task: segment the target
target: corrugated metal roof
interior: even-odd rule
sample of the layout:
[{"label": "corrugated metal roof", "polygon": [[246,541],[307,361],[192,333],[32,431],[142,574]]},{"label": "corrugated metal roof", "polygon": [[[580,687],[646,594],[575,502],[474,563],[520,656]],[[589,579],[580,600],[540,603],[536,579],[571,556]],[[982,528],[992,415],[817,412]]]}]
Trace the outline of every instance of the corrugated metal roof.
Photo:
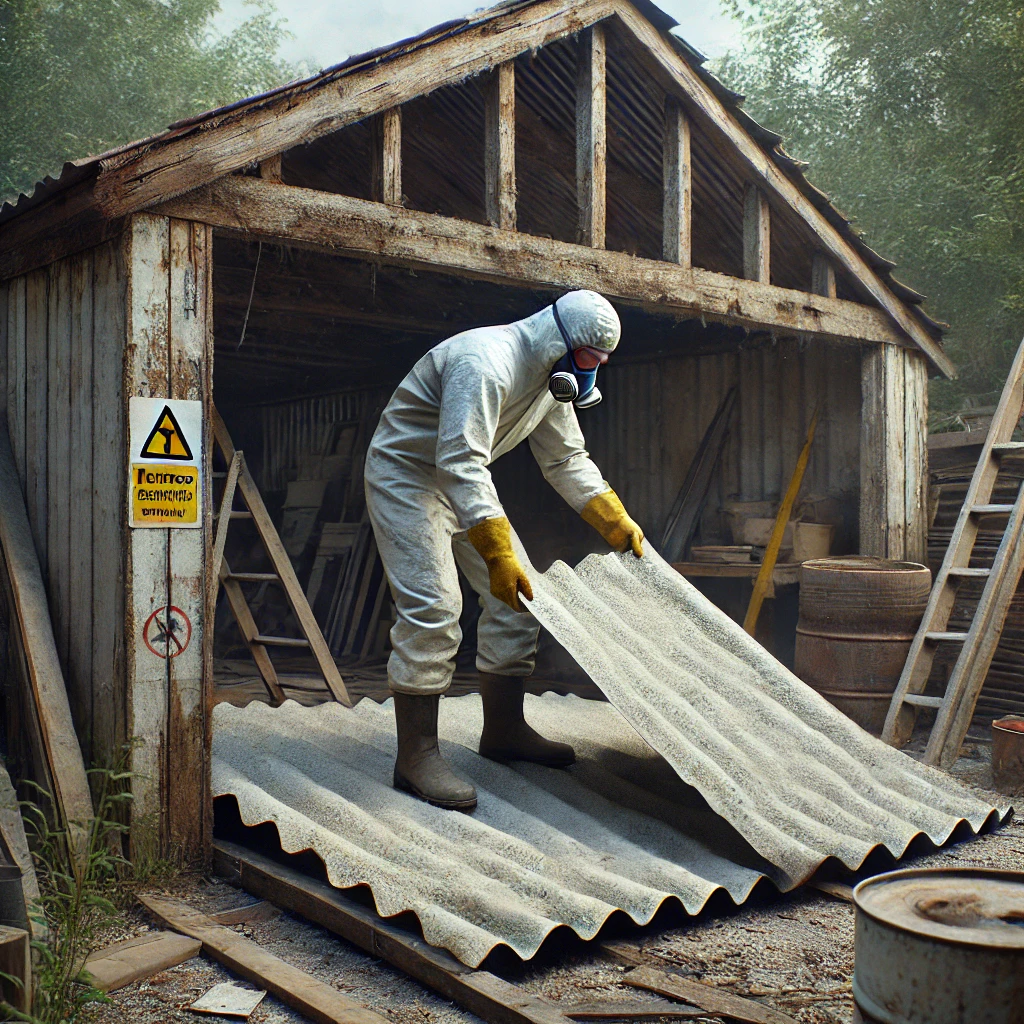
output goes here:
[{"label": "corrugated metal roof", "polygon": [[[201,132],[213,122],[233,114],[261,108],[289,96],[297,96],[390,61],[507,14],[530,6],[539,0],[505,0],[493,7],[437,25],[415,36],[375,50],[353,56],[318,73],[176,122],[162,132],[115,148],[103,154],[66,163],[57,178],[48,176],[29,193],[0,205],[0,224],[45,203],[48,199],[101,172],[101,164],[118,166],[139,150],[157,148],[179,137]],[[635,7],[658,29],[737,119],[741,126],[877,274],[933,336],[939,337],[948,326],[932,318],[918,306],[925,297],[890,276],[895,264],[872,250],[850,224],[849,219],[830,202],[828,196],[805,179],[807,164],[788,155],[781,145],[783,137],[758,124],[742,108],[743,96],[731,90],[703,67],[705,56],[672,32],[679,23],[649,0],[631,0]]]},{"label": "corrugated metal roof", "polygon": [[988,806],[946,775],[924,766],[866,734],[785,669],[651,551],[643,561],[620,555],[590,556],[574,570],[559,562],[543,575],[531,572],[536,597],[530,608],[604,690],[612,704],[560,696],[528,697],[527,715],[545,734],[575,744],[580,761],[567,771],[489,762],[475,753],[482,717],[478,695],[441,701],[442,748],[453,767],[477,786],[481,803],[472,816],[436,809],[390,787],[395,745],[392,708],[365,700],[351,711],[333,703],[313,708],[217,705],[214,715],[213,793],[236,796],[245,823],[275,822],[285,851],[315,850],[335,886],[369,885],[381,915],[415,911],[427,939],[475,967],[498,944],[530,959],[550,932],[563,924],[588,939],[617,908],[644,924],[672,897],[695,914],[718,888],[742,903],[763,876],[785,891],[804,881],[830,856],[855,870],[878,845],[899,858],[921,833],[941,846],[964,821],[976,832],[1007,810]]}]

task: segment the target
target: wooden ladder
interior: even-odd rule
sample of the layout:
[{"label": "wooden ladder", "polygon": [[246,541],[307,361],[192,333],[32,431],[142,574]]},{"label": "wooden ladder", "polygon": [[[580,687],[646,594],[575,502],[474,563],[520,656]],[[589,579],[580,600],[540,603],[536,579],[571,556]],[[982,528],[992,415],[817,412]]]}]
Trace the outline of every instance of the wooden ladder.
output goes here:
[{"label": "wooden ladder", "polygon": [[[215,408],[213,414],[214,441],[228,467],[218,513],[212,564],[218,567],[218,579],[214,586],[223,588],[232,611],[261,677],[273,701],[278,704],[286,699],[267,648],[307,649],[311,651],[334,699],[349,707],[352,702],[319,626],[299,583],[288,555],[275,528],[257,487],[246,465],[243,453],[236,450],[224,423]],[[243,583],[275,583],[282,587],[303,637],[284,637],[264,635],[259,630],[242,588]],[[269,573],[232,572],[224,555],[229,522],[240,519],[252,520],[274,571]],[[236,493],[247,507],[239,511],[233,508]]]},{"label": "wooden ladder", "polygon": [[[1022,341],[1003,390],[945,556],[934,581],[926,611],[913,642],[886,719],[881,739],[894,746],[902,746],[910,739],[919,707],[937,709],[924,760],[927,764],[949,768],[957,758],[972,719],[976,703],[1000,639],[1007,613],[1024,569],[1024,482],[1013,505],[991,503],[1002,459],[1008,453],[1024,453],[1024,443],[1011,440],[1024,409],[1024,345]],[[982,517],[1008,515],[1008,521],[991,568],[970,566],[971,558]],[[986,581],[968,632],[951,632],[947,628],[961,580],[973,578]],[[962,645],[942,698],[924,694],[937,647],[943,641]]]}]

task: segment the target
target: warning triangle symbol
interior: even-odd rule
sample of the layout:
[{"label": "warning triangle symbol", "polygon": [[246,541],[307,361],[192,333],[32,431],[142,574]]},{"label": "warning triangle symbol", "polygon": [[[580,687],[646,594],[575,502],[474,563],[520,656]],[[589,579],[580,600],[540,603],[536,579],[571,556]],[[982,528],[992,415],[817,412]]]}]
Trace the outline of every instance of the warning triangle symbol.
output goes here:
[{"label": "warning triangle symbol", "polygon": [[165,405],[141,450],[140,458],[156,458],[175,461],[190,461],[194,458],[190,447],[170,407]]}]

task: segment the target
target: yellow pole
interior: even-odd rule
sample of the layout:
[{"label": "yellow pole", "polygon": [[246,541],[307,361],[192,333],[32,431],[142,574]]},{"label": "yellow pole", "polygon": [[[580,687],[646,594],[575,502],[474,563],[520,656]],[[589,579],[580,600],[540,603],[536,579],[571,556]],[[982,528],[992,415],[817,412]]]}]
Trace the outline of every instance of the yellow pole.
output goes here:
[{"label": "yellow pole", "polygon": [[754,585],[753,591],[743,624],[744,630],[753,637],[762,605],[770,583],[781,546],[785,528],[790,518],[794,504],[799,492],[808,462],[820,411],[820,407],[814,411],[808,431],[806,440],[795,467],[786,493],[777,514],[776,519],[763,561]]}]

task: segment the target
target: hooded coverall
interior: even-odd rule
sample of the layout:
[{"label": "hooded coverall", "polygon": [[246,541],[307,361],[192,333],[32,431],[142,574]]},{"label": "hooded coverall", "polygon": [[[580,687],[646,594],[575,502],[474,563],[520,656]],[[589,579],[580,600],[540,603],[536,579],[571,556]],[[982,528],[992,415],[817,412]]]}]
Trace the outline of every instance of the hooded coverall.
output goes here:
[{"label": "hooded coverall", "polygon": [[[367,507],[397,610],[388,669],[391,689],[413,695],[440,694],[449,687],[462,634],[459,625],[462,601],[456,562],[481,598],[477,664],[479,671],[508,676],[527,676],[533,672],[539,627],[532,615],[517,613],[490,593],[487,565],[468,541],[466,531],[484,520],[505,516],[487,466],[526,438],[545,478],[577,513],[610,487],[588,455],[573,405],[554,401],[547,387],[552,368],[567,352],[550,307],[514,324],[470,330],[442,342],[423,356],[400,384],[383,413],[368,450],[365,467]],[[598,294],[579,290],[558,299],[559,314],[575,345],[611,351],[619,339],[619,321],[612,307]]]}]

